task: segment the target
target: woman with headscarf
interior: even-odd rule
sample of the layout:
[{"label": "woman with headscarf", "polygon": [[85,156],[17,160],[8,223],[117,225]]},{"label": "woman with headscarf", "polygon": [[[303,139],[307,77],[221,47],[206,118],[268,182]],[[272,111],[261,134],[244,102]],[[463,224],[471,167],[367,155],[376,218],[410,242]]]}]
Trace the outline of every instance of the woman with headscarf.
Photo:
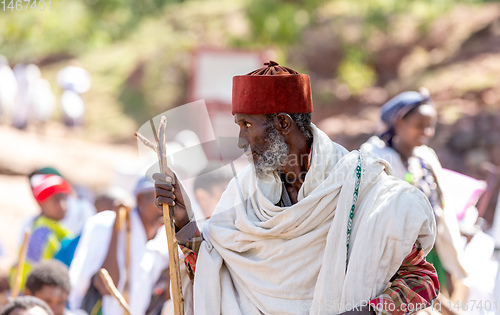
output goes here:
[{"label": "woman with headscarf", "polygon": [[422,89],[421,92],[410,91],[404,92],[396,96],[383,105],[381,111],[381,132],[376,136],[371,137],[361,148],[370,151],[389,162],[393,168],[394,176],[406,181],[418,188],[427,196],[433,208],[437,226],[437,235],[434,249],[427,255],[427,261],[433,263],[438,273],[441,292],[449,296],[453,288],[452,280],[456,284],[468,275],[462,264],[463,247],[457,219],[453,210],[445,208],[440,180],[442,168],[435,151],[426,145],[429,139],[434,136],[437,114],[427,89]]}]

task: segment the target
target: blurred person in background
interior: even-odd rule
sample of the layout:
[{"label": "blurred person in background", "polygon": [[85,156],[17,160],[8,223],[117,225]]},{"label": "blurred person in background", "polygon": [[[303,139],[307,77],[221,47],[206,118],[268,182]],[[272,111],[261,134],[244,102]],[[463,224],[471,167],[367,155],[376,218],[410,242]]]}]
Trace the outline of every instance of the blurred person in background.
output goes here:
[{"label": "blurred person in background", "polygon": [[16,78],[18,89],[16,105],[13,112],[12,122],[13,126],[19,129],[24,129],[27,127],[30,116],[34,110],[34,106],[33,102],[35,93],[35,84],[37,80],[41,78],[41,73],[39,67],[34,64],[28,64],[20,63],[15,66],[13,70]]},{"label": "blurred person in background", "polygon": [[69,66],[65,67],[58,73],[57,80],[59,85],[63,88],[63,92],[61,96],[61,106],[63,114],[64,123],[69,129],[78,126],[82,126],[84,122],[85,106],[81,95],[89,90],[91,83],[90,74],[75,61],[72,61]]},{"label": "blurred person in background", "polygon": [[202,221],[210,218],[223,193],[226,189],[229,182],[233,177],[232,171],[225,167],[220,167],[220,163],[209,163],[198,175],[195,180],[193,185],[193,189],[196,201],[200,207],[202,212]]},{"label": "blurred person in background", "polygon": [[43,129],[46,123],[52,118],[55,108],[56,104],[56,100],[54,95],[52,92],[50,83],[46,80],[40,77],[33,84],[33,101],[32,99],[33,106],[32,119],[37,128]]},{"label": "blurred person in background", "polygon": [[394,176],[406,181],[421,190],[427,197],[433,208],[437,226],[437,234],[434,248],[427,256],[427,260],[433,264],[437,270],[440,286],[440,292],[450,299],[454,286],[458,286],[468,275],[463,265],[464,250],[456,215],[454,209],[446,209],[440,181],[442,168],[435,151],[426,145],[434,135],[437,118],[437,112],[427,92],[424,88],[421,92],[408,91],[400,94],[391,99],[382,106],[381,113],[382,129],[379,135],[371,137],[361,148],[371,152],[388,161],[392,167]]},{"label": "blurred person in background", "polygon": [[[58,222],[72,234],[62,240],[57,253],[52,257],[58,260],[69,266],[73,258],[76,247],[79,241],[82,229],[87,219],[94,215],[96,211],[94,207],[87,198],[82,187],[78,186],[76,188],[77,195],[75,198],[74,194],[68,194],[66,201],[66,211],[63,219]],[[45,168],[38,169],[31,173],[28,177],[31,180],[36,175],[56,175],[64,179],[58,170],[51,167],[43,167]],[[23,225],[22,231],[32,226],[37,217],[33,217],[28,219]]]},{"label": "blurred person in background", "polygon": [[[161,228],[163,224],[163,216],[154,203],[154,185],[142,176],[137,182],[134,192],[136,199],[136,207],[129,213],[130,223],[130,243],[127,245],[127,224],[123,222],[122,211],[102,211],[87,221],[70,268],[70,277],[73,288],[70,298],[70,309],[82,309],[90,313],[100,310],[105,315],[123,314],[123,309],[114,297],[110,296],[101,279],[97,274],[101,268],[106,268],[117,288],[127,300],[134,314],[145,314],[149,304],[154,286],[161,273],[168,265],[168,257],[165,232]],[[126,258],[127,247],[129,248],[130,270],[126,270]]]},{"label": "blurred person in background", "polygon": [[17,297],[2,309],[1,310],[0,315],[54,315],[49,306],[45,302],[40,299],[33,296],[24,296],[20,297]]},{"label": "blurred person in background", "polygon": [[10,67],[7,60],[4,56],[0,55],[0,122],[3,119],[7,120],[11,117],[13,109],[15,108],[17,93],[17,82],[14,73]]},{"label": "blurred person in background", "polygon": [[[66,213],[64,217],[60,222],[75,235],[79,235],[86,220],[96,213],[96,209],[90,201],[88,195],[81,186],[75,186],[76,189],[72,189],[76,192],[76,197],[73,193],[69,195],[67,201],[68,204]],[[43,167],[32,172],[28,177],[31,181],[32,176],[39,174],[52,174],[64,178],[58,170],[52,167]],[[31,218],[24,224],[24,228],[29,227],[35,218]]]},{"label": "blurred person in background", "polygon": [[[61,240],[61,244],[54,258],[69,266],[74,256],[76,247],[80,240],[80,236],[83,226],[89,217],[95,214],[95,209],[85,195],[85,190],[80,186],[76,186],[77,197],[72,194],[69,194],[67,200],[67,209],[63,219],[59,221],[62,225],[71,232],[72,236],[69,236]],[[33,176],[43,174],[50,174],[59,176],[64,179],[59,171],[51,167],[44,167],[33,172],[29,175],[30,181]],[[31,226],[36,217],[27,220],[23,227],[23,231]]]},{"label": "blurred person in background", "polygon": [[[21,289],[24,288],[24,284],[26,280],[26,276],[30,271],[33,265],[47,259],[52,259],[61,248],[61,243],[64,239],[72,237],[72,233],[60,222],[65,216],[68,208],[68,196],[71,192],[71,188],[68,182],[58,175],[52,174],[35,174],[30,177],[30,183],[34,197],[40,207],[40,214],[31,220],[28,226],[31,230],[31,236],[28,243],[26,260],[22,269],[22,274]],[[10,281],[13,283],[13,276]]]},{"label": "blurred person in background", "polygon": [[14,67],[14,72],[17,83],[17,103],[13,115],[13,125],[19,129],[25,129],[29,123],[34,123],[37,127],[42,128],[46,122],[52,118],[55,107],[55,98],[51,90],[50,83],[41,77],[41,72],[38,66],[34,64],[19,64]]},{"label": "blurred person in background", "polygon": [[94,205],[97,213],[107,210],[112,210],[117,212],[120,205],[129,205],[133,204],[129,195],[126,191],[118,187],[113,187],[108,189],[99,191],[97,193],[94,201]]},{"label": "blurred person in background", "polygon": [[[121,206],[125,205],[130,208],[132,207],[133,203],[125,191],[117,187],[98,193],[95,199],[94,203],[97,213],[99,213],[107,210],[111,210],[117,212]],[[69,239],[63,240],[61,244],[61,248],[54,258],[62,262],[69,267],[73,261],[76,249],[81,238],[81,230],[83,229],[83,225],[76,237]],[[85,223],[91,215],[83,219],[82,223]]]},{"label": "blurred person in background", "polygon": [[72,314],[67,308],[67,302],[71,287],[69,278],[68,269],[64,264],[56,260],[46,260],[34,266],[27,278],[24,291],[24,295],[37,297],[47,303],[55,315],[68,315]]}]

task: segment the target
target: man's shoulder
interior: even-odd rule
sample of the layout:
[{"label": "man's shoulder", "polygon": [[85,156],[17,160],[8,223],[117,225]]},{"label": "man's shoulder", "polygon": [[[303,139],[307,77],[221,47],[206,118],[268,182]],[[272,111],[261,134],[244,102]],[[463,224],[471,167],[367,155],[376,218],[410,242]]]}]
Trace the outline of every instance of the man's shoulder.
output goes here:
[{"label": "man's shoulder", "polygon": [[392,238],[406,241],[406,235],[410,235],[411,230],[419,235],[419,243],[424,249],[426,253],[431,249],[435,238],[435,220],[432,208],[426,196],[418,189],[406,182],[391,175],[385,175],[370,192],[366,203],[369,208],[369,217],[373,217],[374,222],[383,222],[383,226]]},{"label": "man's shoulder", "polygon": [[401,194],[405,195],[412,195],[412,196],[416,194],[419,199],[421,196],[425,197],[425,195],[420,195],[421,192],[415,187],[407,182],[392,175],[387,174],[387,175],[382,177],[377,183],[377,188],[381,191],[378,193],[386,194],[391,197],[395,197]]},{"label": "man's shoulder", "polygon": [[427,198],[419,189],[404,181],[391,175],[388,175],[381,178],[372,189],[372,193],[376,196],[376,199],[380,201],[382,205],[389,205],[394,206],[395,211],[399,212],[404,211],[417,211],[420,209],[427,214],[432,213],[432,209]]}]

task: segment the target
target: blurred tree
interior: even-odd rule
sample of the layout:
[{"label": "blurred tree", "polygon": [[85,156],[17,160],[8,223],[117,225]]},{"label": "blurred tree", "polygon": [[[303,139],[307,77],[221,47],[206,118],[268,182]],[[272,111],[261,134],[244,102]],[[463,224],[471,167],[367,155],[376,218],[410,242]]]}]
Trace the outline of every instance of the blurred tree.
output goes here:
[{"label": "blurred tree", "polygon": [[12,10],[0,11],[2,26],[0,30],[0,47],[2,47],[2,53],[15,63],[25,61],[44,59],[47,55],[64,53],[75,55],[94,49],[99,48],[126,37],[136,28],[144,18],[163,14],[163,7],[169,4],[182,2],[183,0],[76,0],[69,1],[51,0],[50,7],[48,1],[37,0],[37,9],[28,8],[21,11]]},{"label": "blurred tree", "polygon": [[286,45],[296,43],[299,39],[301,33],[312,21],[311,16],[318,7],[328,0],[314,0],[304,1],[282,0],[257,0],[249,2],[247,9],[247,16],[251,22],[252,34],[249,43],[257,43],[262,46],[269,45]]}]

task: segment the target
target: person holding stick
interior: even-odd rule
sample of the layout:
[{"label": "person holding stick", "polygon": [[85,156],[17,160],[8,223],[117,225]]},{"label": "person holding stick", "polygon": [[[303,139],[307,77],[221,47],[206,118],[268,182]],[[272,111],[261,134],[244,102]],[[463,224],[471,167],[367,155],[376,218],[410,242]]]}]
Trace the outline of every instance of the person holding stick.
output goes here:
[{"label": "person holding stick", "polygon": [[240,130],[238,146],[245,151],[251,163],[231,181],[222,196],[213,215],[203,226],[203,234],[198,231],[189,208],[189,201],[175,175],[154,174],[157,206],[172,206],[177,239],[186,256],[187,271],[194,277],[194,287],[183,286],[186,310],[193,304],[195,314],[373,314],[406,314],[428,306],[436,299],[439,287],[435,269],[425,259],[435,240],[435,222],[432,210],[425,196],[414,187],[389,175],[392,171],[387,162],[363,151],[348,152],[311,123],[312,103],[309,77],[271,61],[266,66],[251,73],[233,78],[232,113]]},{"label": "person holding stick", "polygon": [[69,271],[71,282],[73,288],[69,298],[70,309],[82,309],[91,314],[97,314],[100,309],[103,315],[114,315],[124,314],[124,310],[118,300],[110,294],[108,287],[102,280],[99,272],[101,268],[105,268],[120,294],[124,296],[133,314],[144,314],[148,306],[154,285],[160,274],[168,265],[168,253],[163,244],[165,240],[165,234],[161,229],[163,222],[161,213],[154,204],[154,184],[143,177],[139,177],[134,193],[136,197],[136,207],[124,215],[130,219],[122,220],[119,211],[102,211],[87,221]]}]

